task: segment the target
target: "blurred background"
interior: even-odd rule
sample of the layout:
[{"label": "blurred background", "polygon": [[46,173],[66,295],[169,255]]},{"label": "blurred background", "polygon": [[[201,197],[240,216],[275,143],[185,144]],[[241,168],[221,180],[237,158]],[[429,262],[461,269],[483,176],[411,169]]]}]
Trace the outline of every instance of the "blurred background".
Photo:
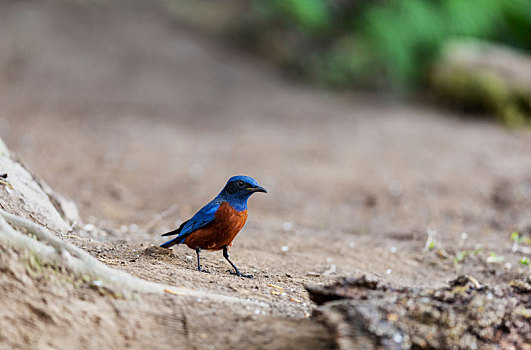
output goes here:
[{"label": "blurred background", "polygon": [[250,48],[285,68],[289,72],[314,84],[330,88],[345,89],[360,88],[401,97],[417,95],[422,99],[438,103],[447,103],[460,110],[488,113],[496,116],[506,125],[517,126],[529,123],[530,109],[530,85],[529,52],[531,48],[531,3],[525,0],[507,1],[464,1],[460,0],[440,1],[405,0],[399,1],[290,0],[286,1],[257,1],[247,3],[248,8],[234,27],[234,38],[245,48]]},{"label": "blurred background", "polygon": [[[11,348],[153,348],[330,348],[330,327],[316,321],[305,285],[330,285],[343,276],[368,275],[399,286],[438,288],[460,275],[473,276],[478,283],[511,291],[508,283],[529,278],[531,253],[531,1],[525,0],[81,0],[0,0],[0,138],[30,172],[76,203],[80,213],[71,232],[55,232],[108,265],[145,280],[258,302],[259,307],[228,307],[198,299],[183,299],[171,294],[127,300],[111,297],[98,285],[63,283],[37,275],[23,263],[1,270],[17,261],[17,254],[0,254],[1,301],[10,313],[0,320],[0,342],[13,341]],[[170,251],[156,247],[165,241],[160,235],[185,221],[220,191],[229,177],[236,174],[251,175],[269,191],[249,199],[249,219],[232,246],[231,258],[243,273],[254,273],[255,279],[234,278],[220,252],[201,254],[202,262],[211,274],[196,272],[194,252],[181,244]],[[514,340],[513,329],[494,303],[496,316],[480,327],[500,322],[485,339],[493,347],[500,332]],[[15,196],[23,211],[31,213],[31,203],[18,193],[12,173],[0,179],[0,192]],[[418,310],[412,320],[431,325],[429,339],[439,339],[435,313]],[[520,309],[520,319],[512,325],[526,331],[528,309]],[[467,339],[478,340],[476,328],[461,327],[472,333]],[[453,320],[447,333],[455,339]],[[513,310],[511,298],[503,306]]]},{"label": "blurred background", "polygon": [[[241,173],[255,177],[271,193],[251,199],[249,224],[237,241],[240,259],[281,274],[287,269],[304,277],[307,271],[328,271],[333,263],[340,275],[369,270],[395,280],[416,283],[443,283],[454,268],[454,258],[481,245],[484,256],[470,266],[489,278],[509,278],[510,274],[491,275],[485,262],[489,250],[506,256],[510,272],[519,273],[518,253],[511,252],[511,232],[530,235],[531,171],[530,97],[531,93],[531,3],[527,0],[385,0],[156,1],[67,0],[0,1],[0,136],[29,168],[78,204],[83,221],[101,229],[102,240],[150,244],[162,243],[159,233],[176,226],[218,193],[228,177]],[[426,269],[426,261],[419,258],[429,233],[434,231],[448,253]],[[388,256],[382,263],[374,264],[374,256]]]}]

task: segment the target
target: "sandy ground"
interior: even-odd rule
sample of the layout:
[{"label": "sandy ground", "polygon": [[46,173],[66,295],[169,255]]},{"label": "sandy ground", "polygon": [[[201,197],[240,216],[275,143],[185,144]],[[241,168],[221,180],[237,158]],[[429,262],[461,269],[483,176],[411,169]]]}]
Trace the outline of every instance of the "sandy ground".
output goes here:
[{"label": "sandy ground", "polygon": [[[64,2],[0,2],[0,136],[29,168],[78,204],[83,221],[78,232],[65,237],[108,264],[145,279],[251,299],[268,304],[267,315],[254,315],[254,310],[228,310],[213,312],[206,304],[187,305],[198,322],[191,335],[193,347],[232,346],[239,341],[260,341],[294,326],[296,343],[307,334],[326,339],[326,330],[306,320],[313,309],[303,285],[330,282],[341,276],[370,272],[387,281],[410,286],[440,286],[461,273],[469,273],[486,285],[509,281],[527,271],[518,261],[522,254],[512,253],[510,235],[514,230],[531,236],[531,134],[527,131],[510,131],[488,122],[464,119],[452,112],[417,105],[401,104],[363,95],[336,95],[306,88],[285,80],[281,73],[234,50],[220,40],[206,36],[168,17],[165,12],[152,6],[96,3],[90,6]],[[185,220],[217,194],[229,176],[236,174],[251,175],[270,191],[267,195],[257,194],[250,199],[248,223],[233,244],[232,257],[241,270],[256,275],[252,280],[233,277],[220,252],[202,254],[210,275],[195,271],[195,253],[184,246],[167,253],[150,247],[164,242],[160,235]],[[113,316],[123,330],[112,345],[138,347],[153,344],[155,337],[144,337],[158,327],[170,327],[172,323],[153,310],[166,299],[138,302],[139,312]],[[79,302],[80,294],[90,299],[77,309],[96,317],[108,307],[116,314],[130,309],[132,301],[99,300],[93,291],[80,292],[62,283],[64,292],[47,292],[45,297],[55,301],[68,296]],[[73,310],[64,322],[34,325],[21,323],[14,345],[37,344],[33,336],[21,337],[36,327],[58,335],[67,323],[75,324],[80,314]],[[423,251],[428,231],[436,231],[437,246],[432,251]],[[454,265],[454,255],[479,248],[480,252]],[[502,264],[486,264],[490,251],[505,257]],[[5,290],[16,302],[20,295],[14,286]],[[167,338],[161,338],[156,347],[172,348]],[[231,332],[243,318],[245,325],[234,337]],[[88,338],[97,328],[81,325]],[[51,347],[65,345],[49,335]],[[215,324],[209,332],[199,324]],[[437,253],[440,247],[448,254],[445,259]],[[233,322],[230,329],[223,329],[224,322]],[[126,335],[134,327],[140,335]],[[74,336],[69,344],[83,343]],[[274,347],[291,347],[289,341]],[[89,341],[85,345],[96,347],[100,344]],[[38,288],[28,281],[25,288]],[[329,347],[325,339],[319,346]]]}]

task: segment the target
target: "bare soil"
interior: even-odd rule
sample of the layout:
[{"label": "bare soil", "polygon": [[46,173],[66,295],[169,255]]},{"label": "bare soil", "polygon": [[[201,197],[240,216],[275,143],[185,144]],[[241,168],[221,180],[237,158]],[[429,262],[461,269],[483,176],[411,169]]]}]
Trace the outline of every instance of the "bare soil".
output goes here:
[{"label": "bare soil", "polygon": [[[198,32],[170,17],[162,7],[140,3],[93,3],[89,5],[59,1],[0,1],[0,137],[21,157],[28,168],[78,204],[82,218],[77,231],[62,236],[112,266],[148,280],[220,293],[266,303],[267,311],[216,307],[202,301],[184,302],[175,297],[116,300],[72,282],[46,277],[27,278],[22,266],[6,260],[7,252],[2,252],[1,299],[0,346],[45,348],[90,347],[175,348],[175,339],[188,338],[185,348],[243,348],[250,344],[261,347],[282,348],[302,347],[329,348],[333,342],[325,327],[310,317],[315,305],[308,299],[305,284],[330,284],[339,277],[370,273],[389,283],[418,287],[440,287],[463,272],[488,285],[504,284],[527,273],[528,267],[517,263],[523,254],[511,252],[513,230],[531,236],[531,134],[527,131],[511,131],[481,120],[466,120],[453,112],[364,95],[339,95],[310,89],[286,80],[280,72],[229,47],[219,39]],[[164,241],[160,234],[175,227],[216,195],[229,176],[236,174],[251,175],[270,191],[267,195],[257,194],[250,199],[248,222],[233,244],[232,257],[242,271],[256,275],[252,280],[231,276],[220,252],[202,254],[210,275],[195,271],[195,253],[184,246],[169,252],[155,247]],[[428,230],[437,232],[435,249],[424,250]],[[454,258],[460,251],[482,250],[455,265]],[[500,264],[486,263],[490,251],[505,258]]]}]

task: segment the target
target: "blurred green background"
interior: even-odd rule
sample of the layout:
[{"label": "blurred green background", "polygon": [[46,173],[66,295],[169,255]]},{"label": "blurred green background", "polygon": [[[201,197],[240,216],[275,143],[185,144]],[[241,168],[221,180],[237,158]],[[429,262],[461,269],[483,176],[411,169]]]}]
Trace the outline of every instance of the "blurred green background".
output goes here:
[{"label": "blurred green background", "polygon": [[[313,84],[339,89],[359,88],[388,93],[407,98],[428,92],[436,101],[446,103],[466,111],[496,116],[507,125],[518,126],[529,124],[531,119],[531,88],[529,54],[531,47],[531,0],[383,0],[379,1],[349,0],[253,0],[248,2],[246,10],[231,23],[230,35],[239,45],[266,57],[285,68],[288,72]],[[509,75],[506,70],[514,70]]]}]

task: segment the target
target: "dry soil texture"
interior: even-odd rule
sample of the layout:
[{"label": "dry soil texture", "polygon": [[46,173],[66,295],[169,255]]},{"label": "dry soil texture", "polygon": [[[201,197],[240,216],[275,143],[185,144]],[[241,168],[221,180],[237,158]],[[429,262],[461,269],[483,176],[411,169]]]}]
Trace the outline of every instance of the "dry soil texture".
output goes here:
[{"label": "dry soil texture", "polygon": [[[45,320],[17,323],[11,345],[38,344],[39,332],[47,332],[48,345],[81,344],[96,347],[106,343],[118,346],[174,348],[167,334],[186,334],[192,346],[224,348],[253,342],[264,345],[289,332],[296,334],[276,347],[298,344],[309,333],[323,348],[328,346],[325,329],[307,319],[313,308],[303,285],[330,283],[339,277],[369,272],[388,282],[417,287],[439,287],[463,272],[487,285],[503,284],[523,274],[527,268],[517,262],[524,255],[511,252],[511,231],[531,235],[531,133],[506,130],[492,123],[464,119],[452,112],[417,105],[397,103],[363,95],[338,95],[309,89],[285,80],[281,73],[169,17],[163,9],[139,4],[125,6],[102,2],[0,1],[0,136],[28,167],[56,190],[77,201],[82,217],[81,229],[64,237],[108,264],[145,279],[235,296],[267,304],[266,310],[219,308],[198,301],[184,304],[175,297],[129,301],[100,300],[98,294],[48,282],[43,284],[27,281],[1,292],[13,320],[28,311]],[[175,227],[216,195],[229,176],[236,174],[251,175],[270,191],[267,195],[257,194],[250,199],[248,223],[236,239],[231,254],[241,270],[256,275],[252,280],[233,277],[220,252],[202,254],[210,275],[195,271],[195,253],[183,245],[166,252],[152,247],[164,242],[160,234]],[[59,306],[67,300],[73,308],[60,319],[46,322],[46,313],[30,309],[16,313],[25,298],[20,287]],[[454,264],[455,255],[478,248],[482,251]],[[429,232],[436,232],[434,250],[423,251]],[[490,251],[505,258],[501,264],[486,263]],[[77,336],[59,336],[69,327]],[[165,336],[156,337],[158,327],[168,332]],[[99,320],[86,321],[87,317],[103,317],[103,327]],[[164,305],[177,311],[159,311]],[[92,339],[102,333],[101,344]]]}]

